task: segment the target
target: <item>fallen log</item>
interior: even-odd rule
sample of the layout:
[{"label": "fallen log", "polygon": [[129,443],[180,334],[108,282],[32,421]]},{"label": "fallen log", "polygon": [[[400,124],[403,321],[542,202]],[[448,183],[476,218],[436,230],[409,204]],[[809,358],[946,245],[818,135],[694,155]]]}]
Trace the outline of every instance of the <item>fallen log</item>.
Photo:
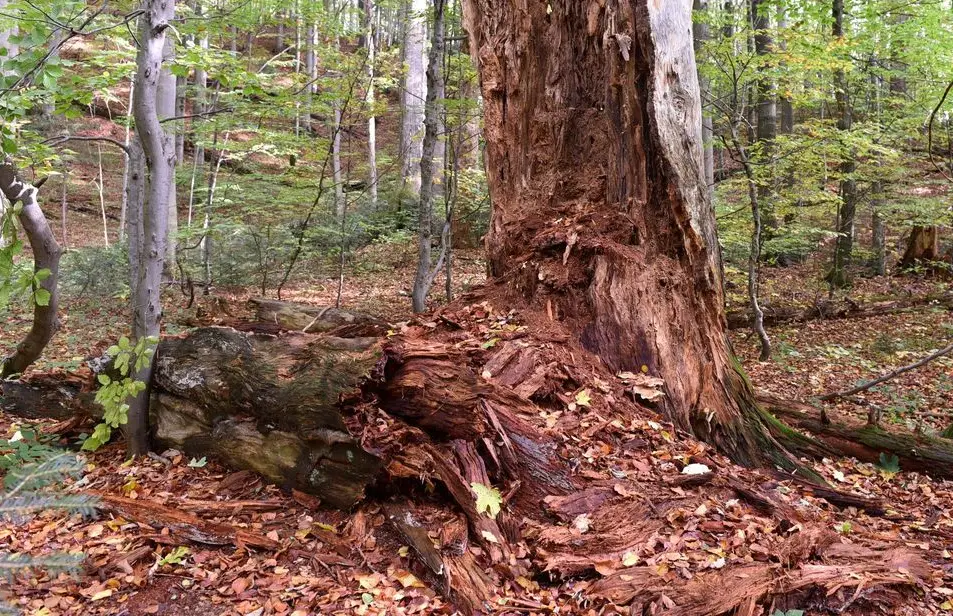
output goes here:
[{"label": "fallen log", "polygon": [[29,381],[11,380],[0,381],[0,408],[3,412],[31,419],[45,419],[68,420],[78,415],[90,414],[101,416],[101,411],[97,411],[94,404],[94,394],[90,391],[87,383],[55,374],[34,376]]},{"label": "fallen log", "polygon": [[[953,292],[864,304],[859,304],[851,300],[820,300],[808,307],[794,306],[762,306],[765,326],[775,326],[788,323],[852,318],[863,318],[893,314],[924,307],[940,307],[953,311]],[[751,326],[751,315],[745,311],[731,311],[726,314],[728,329],[741,329]]]},{"label": "fallen log", "polygon": [[257,321],[264,323],[274,323],[286,330],[307,333],[323,333],[332,332],[336,335],[349,338],[382,336],[386,334],[389,328],[386,322],[370,315],[328,306],[325,307],[260,298],[253,298],[248,301],[255,307]]},{"label": "fallen log", "polygon": [[332,506],[347,508],[363,497],[365,487],[375,478],[380,467],[376,457],[362,448],[348,431],[338,405],[341,396],[354,392],[379,358],[378,350],[342,351],[327,342],[307,336],[268,336],[246,335],[229,328],[203,328],[180,338],[165,338],[158,347],[150,413],[154,440],[167,447],[173,447],[195,456],[214,456],[233,468],[253,470],[273,483],[315,494]]},{"label": "fallen log", "polygon": [[953,479],[953,444],[950,440],[904,431],[894,431],[858,422],[834,421],[827,415],[826,421],[821,419],[821,410],[810,405],[780,398],[760,392],[757,400],[767,410],[793,428],[809,433],[814,439],[793,438],[783,431],[772,432],[774,436],[791,451],[801,455],[817,458],[831,455],[853,457],[864,462],[879,463],[881,454],[896,455],[903,470],[923,472],[937,478]]}]

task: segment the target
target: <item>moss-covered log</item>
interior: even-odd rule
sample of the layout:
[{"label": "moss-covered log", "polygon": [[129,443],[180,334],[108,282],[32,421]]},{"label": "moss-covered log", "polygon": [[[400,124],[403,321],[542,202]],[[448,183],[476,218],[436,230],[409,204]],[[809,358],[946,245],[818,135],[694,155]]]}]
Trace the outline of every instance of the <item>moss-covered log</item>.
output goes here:
[{"label": "moss-covered log", "polygon": [[348,431],[339,407],[340,397],[356,390],[379,357],[379,350],[341,350],[336,340],[306,336],[267,336],[247,335],[229,328],[203,328],[180,338],[163,339],[158,350],[150,415],[153,438],[160,444],[178,448],[194,456],[212,455],[233,467],[256,471],[271,482],[315,494],[334,507],[348,507],[362,497],[365,486],[376,477],[379,467],[378,458],[364,450]]},{"label": "moss-covered log", "polygon": [[788,434],[779,432],[774,435],[788,450],[810,457],[839,456],[854,457],[864,462],[879,463],[881,454],[896,455],[902,470],[923,472],[938,478],[953,479],[953,443],[946,439],[908,432],[894,431],[871,425],[832,420],[815,407],[805,404],[779,398],[761,393],[757,400],[767,409],[787,424],[815,437],[809,440],[791,429]]}]

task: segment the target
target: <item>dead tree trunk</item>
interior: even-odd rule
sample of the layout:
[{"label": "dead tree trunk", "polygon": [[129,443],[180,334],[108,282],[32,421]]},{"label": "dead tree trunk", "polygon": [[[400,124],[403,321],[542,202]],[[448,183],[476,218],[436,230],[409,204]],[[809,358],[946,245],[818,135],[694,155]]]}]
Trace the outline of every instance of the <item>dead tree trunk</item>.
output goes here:
[{"label": "dead tree trunk", "polygon": [[714,219],[703,174],[700,100],[691,40],[691,4],[635,0],[614,5],[468,0],[463,6],[472,52],[478,59],[483,91],[488,170],[493,210],[487,242],[491,276],[554,318],[575,324],[579,344],[599,357],[611,370],[641,371],[664,379],[666,396],[662,408],[676,425],[715,445],[740,464],[797,467],[797,463],[763,428],[765,417],[727,342]]},{"label": "dead tree trunk", "polygon": [[938,237],[938,226],[914,226],[909,237],[906,249],[900,263],[900,269],[908,269],[920,264],[928,264],[932,261],[940,261],[940,255]]},{"label": "dead tree trunk", "polygon": [[7,159],[0,166],[0,191],[12,206],[19,202],[22,206],[18,215],[19,222],[29,242],[34,258],[34,274],[38,283],[34,283],[34,314],[31,329],[12,354],[0,363],[0,379],[21,373],[39,357],[58,327],[57,315],[59,295],[57,284],[60,258],[63,252],[54,235],[37,199],[38,188],[21,180],[18,171],[13,162]]}]

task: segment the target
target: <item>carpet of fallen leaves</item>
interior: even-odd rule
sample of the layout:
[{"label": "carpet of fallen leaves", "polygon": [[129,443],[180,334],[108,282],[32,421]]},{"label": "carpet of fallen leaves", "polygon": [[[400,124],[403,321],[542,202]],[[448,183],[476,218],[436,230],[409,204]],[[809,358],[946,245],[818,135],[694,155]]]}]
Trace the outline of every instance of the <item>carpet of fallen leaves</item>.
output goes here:
[{"label": "carpet of fallen leaves", "polygon": [[[564,407],[548,409],[527,420],[558,438],[577,475],[611,485],[620,510],[644,512],[651,526],[629,528],[595,563],[582,560],[578,571],[561,575],[575,546],[587,545],[618,532],[619,519],[603,510],[582,511],[526,540],[521,555],[538,573],[509,579],[498,575],[498,594],[488,611],[503,614],[608,614],[721,613],[679,611],[679,595],[662,592],[649,603],[616,607],[603,591],[608,580],[625,585],[628,576],[645,575],[678,589],[697,579],[711,607],[741,584],[726,574],[762,565],[782,582],[792,571],[785,552],[800,536],[827,533],[842,549],[862,555],[887,547],[902,548],[930,565],[928,575],[896,568],[903,585],[879,586],[875,573],[858,570],[849,583],[739,607],[738,613],[753,615],[798,609],[814,615],[816,605],[835,606],[842,614],[953,614],[953,499],[949,485],[915,473],[896,473],[850,460],[823,460],[814,466],[834,487],[887,502],[887,515],[872,516],[852,508],[838,509],[793,484],[761,472],[741,469],[652,414],[619,416],[612,405],[628,386],[623,377],[609,383],[571,356],[562,360],[583,383],[577,390],[562,392]],[[161,521],[129,518],[107,508],[93,518],[46,513],[22,525],[0,525],[0,549],[30,553],[83,552],[87,559],[80,574],[50,576],[41,571],[17,577],[0,590],[27,614],[156,614],[165,615],[366,614],[370,615],[452,613],[442,582],[427,575],[387,521],[380,502],[372,497],[348,514],[322,509],[312,497],[263,484],[248,472],[231,472],[212,461],[192,460],[173,450],[126,462],[121,445],[114,444],[87,458],[86,474],[67,489],[164,505],[243,532],[264,536],[279,547],[258,550],[237,539],[226,545],[202,545]],[[775,358],[762,364],[754,361],[753,342],[737,331],[736,344],[756,384],[783,395],[807,399],[903,364],[940,345],[952,321],[949,314],[925,310],[862,321],[815,322],[774,329]],[[919,402],[886,414],[890,420],[939,427],[921,415],[951,410],[950,363],[937,362],[866,396],[885,407],[907,395]],[[114,338],[123,319],[120,311],[81,309],[67,306],[67,337],[56,342],[45,367],[59,367],[91,352],[93,341]],[[490,348],[509,343],[547,344],[512,335],[525,327],[519,314],[484,303],[461,306],[452,318],[464,325],[469,344]],[[396,320],[402,317],[404,276],[376,275],[355,283],[344,300]],[[291,298],[325,304],[333,292],[331,284],[311,291],[296,289]],[[684,482],[689,464],[705,464],[713,473],[698,487]],[[774,289],[805,287],[795,271],[782,270]],[[17,420],[0,415],[0,434],[13,434]],[[769,512],[738,485],[771,499]],[[224,310],[237,315],[243,294],[235,294]],[[858,291],[874,296],[888,292],[872,283]],[[180,328],[203,315],[177,314]],[[214,303],[202,303],[206,319],[213,317]],[[862,412],[851,401],[840,410]],[[935,283],[914,282],[925,290]]]}]

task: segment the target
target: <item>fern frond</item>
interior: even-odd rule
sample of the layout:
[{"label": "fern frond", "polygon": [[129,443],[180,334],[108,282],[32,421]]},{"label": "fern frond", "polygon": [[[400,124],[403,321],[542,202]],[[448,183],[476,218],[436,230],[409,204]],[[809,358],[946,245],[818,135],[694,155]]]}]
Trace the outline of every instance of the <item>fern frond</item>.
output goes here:
[{"label": "fern frond", "polygon": [[83,554],[74,554],[60,553],[41,556],[34,556],[27,554],[4,552],[0,552],[0,577],[8,579],[18,574],[34,569],[42,569],[54,574],[63,572],[70,573],[76,572],[85,558]]},{"label": "fern frond", "polygon": [[63,452],[48,458],[41,462],[24,465],[18,468],[14,468],[9,471],[5,479],[5,485],[8,489],[8,496],[14,495],[22,491],[35,490],[63,480],[67,477],[76,475],[83,469],[83,462],[73,454],[69,452]]},{"label": "fern frond", "polygon": [[87,495],[64,495],[41,493],[27,493],[10,497],[0,495],[0,520],[9,520],[17,523],[30,518],[37,513],[44,510],[58,510],[70,513],[79,513],[85,516],[89,516],[96,512],[97,499]]}]

